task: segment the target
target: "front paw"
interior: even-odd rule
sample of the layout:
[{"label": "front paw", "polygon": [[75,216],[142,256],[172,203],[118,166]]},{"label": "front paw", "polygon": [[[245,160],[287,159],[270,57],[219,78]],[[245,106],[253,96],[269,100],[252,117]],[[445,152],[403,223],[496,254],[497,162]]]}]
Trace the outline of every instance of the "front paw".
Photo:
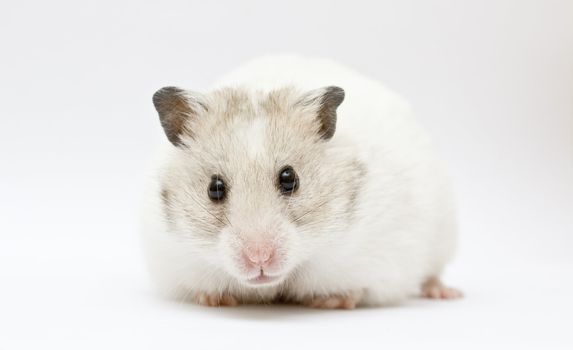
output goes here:
[{"label": "front paw", "polygon": [[309,298],[303,302],[304,305],[312,308],[327,309],[354,309],[359,299],[355,296],[349,295],[343,296],[318,296]]},{"label": "front paw", "polygon": [[202,292],[195,293],[194,299],[195,303],[200,305],[213,307],[226,306],[238,306],[239,304],[236,298],[230,295],[211,294]]}]

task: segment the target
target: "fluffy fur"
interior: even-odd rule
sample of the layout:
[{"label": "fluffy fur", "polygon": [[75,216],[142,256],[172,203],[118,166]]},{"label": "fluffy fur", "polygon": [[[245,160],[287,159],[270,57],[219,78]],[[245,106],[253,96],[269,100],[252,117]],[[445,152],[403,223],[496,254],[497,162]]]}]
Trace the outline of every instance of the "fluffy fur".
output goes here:
[{"label": "fluffy fur", "polygon": [[[442,270],[453,254],[456,234],[453,204],[447,177],[426,135],[411,118],[408,106],[401,98],[378,83],[330,61],[289,56],[263,57],[246,64],[218,83],[213,91],[205,94],[185,92],[185,97],[191,107],[177,146],[167,142],[161,150],[158,167],[149,187],[144,215],[143,234],[149,269],[158,286],[169,295],[206,304],[266,303],[282,300],[314,306],[352,307],[356,305],[381,305],[395,303],[420,292],[420,288],[429,281],[437,281]],[[268,271],[276,279],[259,285],[249,284],[247,279],[257,277],[242,264],[241,255],[250,245],[262,243],[273,245],[276,262]],[[331,139],[324,139],[317,114],[321,107],[321,87],[338,85],[346,91],[346,98],[337,110],[336,131]],[[290,196],[281,195],[276,186],[278,172],[285,165],[292,166],[300,178],[300,188]],[[221,175],[228,186],[228,195],[224,203],[213,203],[206,194],[213,174]],[[339,304],[331,298],[343,298]]]}]

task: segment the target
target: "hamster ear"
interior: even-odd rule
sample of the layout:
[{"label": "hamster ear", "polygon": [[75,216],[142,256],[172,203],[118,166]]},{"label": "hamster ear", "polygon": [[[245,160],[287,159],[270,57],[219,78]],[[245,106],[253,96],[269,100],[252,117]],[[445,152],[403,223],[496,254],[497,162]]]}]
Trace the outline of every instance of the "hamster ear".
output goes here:
[{"label": "hamster ear", "polygon": [[304,95],[301,101],[301,105],[314,107],[320,124],[319,132],[322,139],[329,140],[334,134],[336,129],[337,113],[337,109],[344,99],[345,93],[342,88],[335,86],[329,86],[310,91]]},{"label": "hamster ear", "polygon": [[159,115],[160,121],[166,135],[169,140],[174,146],[182,146],[181,134],[185,133],[192,137],[192,133],[188,128],[188,121],[193,118],[197,117],[198,113],[206,109],[205,105],[199,101],[202,99],[200,94],[188,91],[175,87],[163,87],[153,95],[153,103]]}]

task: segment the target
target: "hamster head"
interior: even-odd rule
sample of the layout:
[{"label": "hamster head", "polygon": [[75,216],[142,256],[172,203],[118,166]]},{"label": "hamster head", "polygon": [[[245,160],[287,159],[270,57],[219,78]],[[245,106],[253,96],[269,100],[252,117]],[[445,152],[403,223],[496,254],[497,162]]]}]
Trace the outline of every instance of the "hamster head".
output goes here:
[{"label": "hamster head", "polygon": [[241,89],[221,89],[205,95],[167,86],[156,92],[153,99],[166,135],[173,147],[160,176],[160,197],[168,235],[190,258],[200,258],[221,273],[234,277],[241,285],[254,288],[276,285],[286,280],[316,254],[323,252],[349,222],[353,212],[364,168],[352,156],[335,150],[332,145],[335,131],[338,107],[344,99],[344,91],[338,87],[327,87],[304,93],[288,88],[266,92],[251,92]]}]

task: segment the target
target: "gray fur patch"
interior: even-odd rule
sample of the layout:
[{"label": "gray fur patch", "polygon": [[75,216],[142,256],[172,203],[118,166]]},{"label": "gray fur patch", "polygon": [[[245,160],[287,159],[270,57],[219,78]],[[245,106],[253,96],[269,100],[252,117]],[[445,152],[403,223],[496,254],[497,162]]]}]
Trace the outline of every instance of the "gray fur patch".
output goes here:
[{"label": "gray fur patch", "polygon": [[362,162],[358,160],[354,160],[350,165],[352,174],[352,182],[350,186],[349,191],[347,210],[349,221],[353,221],[352,220],[356,211],[358,197],[362,188],[363,181],[367,174],[367,170],[366,166]]},{"label": "gray fur patch", "polygon": [[165,218],[167,223],[170,227],[172,226],[174,221],[172,220],[174,219],[173,214],[171,208],[171,194],[167,189],[163,188],[161,191],[161,198],[163,205],[163,210]]}]

